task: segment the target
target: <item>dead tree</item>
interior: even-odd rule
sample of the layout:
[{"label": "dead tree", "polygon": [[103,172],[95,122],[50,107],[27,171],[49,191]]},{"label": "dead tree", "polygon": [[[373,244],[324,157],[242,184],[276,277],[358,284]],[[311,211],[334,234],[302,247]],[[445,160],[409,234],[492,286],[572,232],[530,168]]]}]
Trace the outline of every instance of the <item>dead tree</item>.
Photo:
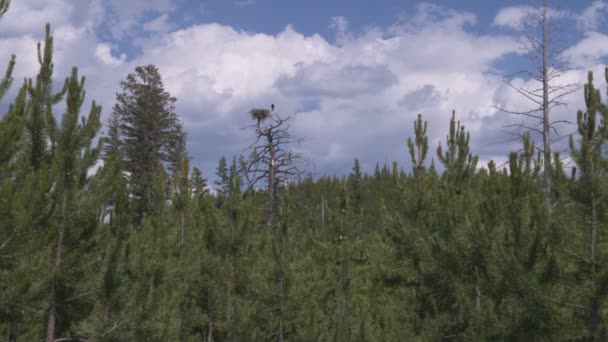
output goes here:
[{"label": "dead tree", "polygon": [[[501,111],[519,116],[523,119],[519,122],[507,126],[509,133],[519,140],[528,130],[542,136],[543,143],[542,152],[544,156],[543,189],[545,197],[545,208],[547,213],[551,213],[551,185],[552,181],[551,170],[551,145],[555,140],[552,135],[559,136],[557,125],[570,122],[563,120],[551,120],[550,113],[554,108],[566,105],[563,101],[564,97],[580,89],[580,85],[576,83],[562,84],[558,83],[560,77],[570,70],[568,57],[564,53],[566,49],[559,39],[562,35],[564,26],[557,11],[552,12],[549,7],[548,0],[543,0],[540,7],[524,10],[525,17],[520,26],[522,37],[521,44],[523,49],[528,55],[532,64],[531,69],[518,71],[505,79],[505,83],[533,104],[531,110],[515,111],[500,107],[494,107]],[[523,77],[531,79],[532,86],[518,86],[512,80],[516,77]]]},{"label": "dead tree", "polygon": [[250,114],[255,124],[249,127],[255,132],[255,139],[250,146],[251,155],[247,165],[247,170],[250,189],[265,184],[269,199],[266,220],[267,227],[272,231],[276,229],[278,224],[279,188],[300,177],[303,173],[302,165],[304,161],[302,154],[289,150],[290,145],[301,143],[303,139],[292,135],[289,131],[289,117],[284,118],[274,111],[274,105],[269,109],[250,109]]}]

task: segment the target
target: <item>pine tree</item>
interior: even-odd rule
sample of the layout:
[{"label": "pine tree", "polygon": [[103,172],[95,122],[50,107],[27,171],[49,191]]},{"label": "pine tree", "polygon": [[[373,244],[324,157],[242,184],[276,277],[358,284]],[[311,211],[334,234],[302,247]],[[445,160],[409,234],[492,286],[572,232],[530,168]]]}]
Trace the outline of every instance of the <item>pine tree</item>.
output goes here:
[{"label": "pine tree", "polygon": [[[53,228],[57,228],[56,245],[53,251],[51,266],[52,271],[50,288],[48,317],[46,339],[50,342],[54,341],[57,335],[57,323],[62,322],[66,330],[72,322],[66,321],[64,317],[58,317],[58,312],[64,304],[65,299],[59,293],[70,293],[74,278],[70,279],[68,271],[73,272],[74,268],[66,268],[65,262],[75,262],[69,259],[73,241],[79,241],[79,247],[86,243],[85,237],[90,236],[97,225],[97,210],[95,202],[89,202],[87,190],[91,183],[87,180],[87,171],[98,159],[100,148],[91,146],[101,125],[100,120],[101,108],[93,102],[88,117],[81,117],[80,111],[85,98],[84,83],[84,77],[79,80],[78,71],[74,68],[67,84],[66,111],[62,118],[60,128],[51,130],[56,133],[55,141],[56,149],[53,158],[53,166],[56,170],[57,177],[54,195],[59,210],[56,224]],[[76,263],[84,255],[80,254],[75,256]],[[85,250],[76,250],[81,254]],[[62,333],[67,331],[58,331]]]},{"label": "pine tree", "polygon": [[426,134],[427,130],[427,122],[422,120],[422,116],[419,114],[416,121],[414,123],[414,131],[415,137],[413,141],[410,137],[407,142],[413,169],[413,175],[416,180],[416,194],[417,200],[415,205],[416,211],[414,215],[417,215],[418,210],[421,210],[423,192],[422,183],[425,170],[424,167],[424,163],[428,149],[428,138]]},{"label": "pine tree", "polygon": [[35,268],[31,268],[35,263],[18,262],[25,251],[27,255],[36,249],[23,248],[34,237],[32,224],[38,218],[45,215],[45,210],[39,207],[40,198],[34,201],[29,201],[36,189],[33,188],[31,176],[25,179],[19,184],[15,181],[18,175],[23,169],[17,162],[23,139],[23,130],[25,121],[26,89],[22,86],[15,101],[10,107],[8,112],[0,122],[0,278],[13,280],[0,286],[0,308],[0,321],[10,322],[9,335],[8,341],[17,341],[19,321],[23,319],[23,308],[27,307],[26,300],[28,289],[18,285],[17,282],[31,280],[26,274],[30,274]]},{"label": "pine tree", "polygon": [[153,184],[155,175],[179,168],[179,161],[172,160],[172,156],[179,159],[179,150],[183,150],[185,138],[180,121],[175,112],[175,105],[176,99],[165,90],[159,70],[153,65],[139,66],[121,84],[122,92],[117,94],[116,101],[108,130],[109,143],[106,150],[121,149],[124,158],[123,163],[125,170],[129,175],[130,190],[137,202],[136,209],[136,222],[140,221],[145,213],[149,213],[152,208],[157,206],[165,200],[165,195],[163,191],[155,191]]},{"label": "pine tree", "polygon": [[[565,302],[573,304],[566,306],[572,310],[571,317],[580,319],[585,327],[578,331],[587,341],[606,340],[608,329],[602,322],[603,307],[608,295],[608,273],[601,267],[608,255],[601,247],[605,241],[606,211],[606,161],[603,150],[608,140],[608,109],[601,99],[600,92],[593,86],[593,75],[590,71],[584,91],[586,110],[577,112],[578,143],[572,135],[570,141],[571,156],[575,163],[578,177],[570,188],[570,195],[577,210],[564,219],[567,223],[568,230],[561,229],[556,237],[557,252],[568,252],[566,262],[573,263],[577,266],[574,271],[565,273],[561,282],[566,281],[576,287],[577,291],[570,291],[555,293],[560,296],[555,301],[559,303]],[[608,81],[608,68],[606,68],[606,78]],[[576,260],[570,260],[576,256],[581,256]]]},{"label": "pine tree", "polygon": [[[52,94],[51,85],[53,67],[52,60],[52,37],[47,23],[44,52],[38,44],[40,70],[34,87],[31,80],[25,82],[0,126],[2,133],[2,145],[0,152],[2,158],[0,166],[1,176],[1,190],[8,196],[3,196],[6,205],[1,205],[9,211],[3,231],[8,233],[9,240],[3,240],[4,259],[9,261],[8,265],[14,276],[21,276],[20,281],[29,281],[31,286],[26,289],[14,284],[7,293],[7,298],[20,294],[22,298],[14,297],[7,306],[12,313],[11,333],[10,340],[17,339],[18,332],[14,328],[22,323],[27,326],[34,321],[43,317],[35,317],[36,307],[42,304],[39,297],[44,291],[43,287],[47,284],[46,272],[48,257],[45,253],[48,247],[47,232],[53,224],[53,218],[56,202],[52,198],[55,181],[55,169],[53,165],[53,155],[55,122],[52,112],[52,105],[61,99],[67,88],[57,94]],[[6,91],[11,82],[10,77],[14,59],[2,83],[2,92]],[[25,330],[24,338],[32,338],[32,331]],[[32,272],[38,272],[34,278]],[[47,143],[51,142],[50,149]]]},{"label": "pine tree", "polygon": [[27,158],[27,163],[36,171],[49,166],[51,162],[51,156],[54,152],[56,135],[55,129],[57,126],[53,112],[53,106],[61,101],[67,92],[68,80],[66,79],[63,89],[57,93],[53,93],[53,74],[54,70],[53,55],[53,38],[51,34],[50,24],[46,24],[44,47],[38,42],[38,62],[40,65],[40,69],[35,81],[29,80],[27,86],[31,100],[28,109],[28,120],[26,126],[28,137],[28,142],[29,152]]}]

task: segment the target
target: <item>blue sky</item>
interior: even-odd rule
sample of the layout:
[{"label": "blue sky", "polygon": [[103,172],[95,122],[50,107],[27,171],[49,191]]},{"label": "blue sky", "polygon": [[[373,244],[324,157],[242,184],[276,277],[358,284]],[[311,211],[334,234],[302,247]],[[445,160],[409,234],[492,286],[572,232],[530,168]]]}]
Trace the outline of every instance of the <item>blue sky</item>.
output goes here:
[{"label": "blue sky", "polygon": [[[293,116],[293,132],[308,140],[296,148],[314,162],[309,171],[316,175],[340,175],[348,172],[355,158],[360,158],[364,170],[372,171],[376,163],[397,161],[407,169],[409,164],[405,139],[412,133],[412,123],[419,112],[428,121],[431,152],[444,139],[452,109],[471,132],[473,153],[478,153],[483,164],[493,158],[500,163],[517,144],[504,144],[505,137],[499,130],[516,119],[492,108],[528,109],[530,105],[502,82],[506,74],[529,66],[528,59],[521,52],[518,32],[514,27],[520,22],[522,9],[539,1],[440,0],[428,2],[385,0],[316,1],[242,0],[14,0],[10,12],[0,22],[0,61],[6,61],[11,53],[17,54],[16,79],[34,76],[36,71],[35,46],[42,36],[45,21],[52,24],[56,42],[56,74],[59,80],[75,65],[88,77],[88,95],[104,106],[104,118],[109,115],[120,81],[138,65],[153,63],[159,67],[167,89],[178,98],[177,110],[188,133],[188,142],[194,165],[200,167],[206,177],[212,178],[219,157],[244,153],[252,134],[242,129],[249,124],[246,114],[249,108],[275,103],[282,114]],[[558,82],[585,82],[587,69],[601,75],[608,53],[608,3],[601,1],[565,1],[558,1],[552,13],[563,19],[567,29],[560,37],[575,69],[565,74]],[[557,119],[573,119],[577,109],[583,108],[582,94],[575,93],[565,99],[569,106],[556,109],[552,116]],[[513,82],[523,86],[535,86],[529,79],[517,78]],[[571,132],[573,127],[566,126],[561,129],[562,136]],[[598,86],[604,87],[603,77],[596,77]]]}]

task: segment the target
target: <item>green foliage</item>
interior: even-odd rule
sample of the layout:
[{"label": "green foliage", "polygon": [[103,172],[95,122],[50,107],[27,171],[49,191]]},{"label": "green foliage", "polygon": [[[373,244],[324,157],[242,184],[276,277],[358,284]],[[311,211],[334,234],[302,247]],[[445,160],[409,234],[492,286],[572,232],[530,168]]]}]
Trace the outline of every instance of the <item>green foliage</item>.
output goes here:
[{"label": "green foliage", "polygon": [[[377,166],[369,175],[356,158],[348,176],[276,181],[276,229],[267,229],[269,189],[245,188],[250,180],[243,157],[221,158],[217,169],[216,194],[211,193],[200,169],[192,168],[183,130],[174,111],[175,99],[164,90],[159,72],[154,66],[139,67],[124,81],[104,136],[97,141],[102,109],[93,102],[85,116],[85,81],[75,67],[60,92],[53,92],[53,40],[48,26],[44,44],[38,46],[40,70],[35,78],[24,83],[0,123],[0,335],[8,340],[173,341],[426,341],[445,340],[504,341],[605,340],[607,328],[604,322],[608,284],[606,242],[608,109],[590,75],[584,90],[586,109],[577,113],[577,133],[570,138],[570,156],[575,167],[569,177],[559,153],[552,156],[552,214],[544,210],[543,158],[529,134],[524,134],[520,151],[510,153],[504,169],[491,162],[481,167],[470,147],[470,135],[452,114],[445,146],[439,145],[436,154],[443,171],[438,174],[433,159],[428,162],[427,124],[419,114],[407,143],[412,172],[405,172],[397,162]],[[13,60],[0,87],[0,96],[10,84]],[[57,117],[54,106],[65,99],[65,111]]]},{"label": "green foliage", "polygon": [[165,90],[159,70],[154,65],[138,66],[121,84],[122,92],[118,93],[108,129],[106,153],[121,149],[122,165],[129,176],[129,186],[131,192],[138,202],[136,206],[136,222],[141,221],[145,213],[149,214],[164,203],[166,196],[165,191],[159,187],[155,187],[157,175],[180,172],[182,160],[186,158],[185,141],[185,134],[175,111],[175,105],[176,99]]}]

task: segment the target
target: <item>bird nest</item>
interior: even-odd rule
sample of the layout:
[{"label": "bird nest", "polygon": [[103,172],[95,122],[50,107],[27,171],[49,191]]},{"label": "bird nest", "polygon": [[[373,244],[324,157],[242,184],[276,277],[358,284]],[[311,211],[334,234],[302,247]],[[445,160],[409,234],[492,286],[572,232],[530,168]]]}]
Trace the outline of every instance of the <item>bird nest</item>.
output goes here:
[{"label": "bird nest", "polygon": [[266,109],[251,109],[250,112],[251,117],[255,120],[262,121],[270,116],[270,110]]}]

